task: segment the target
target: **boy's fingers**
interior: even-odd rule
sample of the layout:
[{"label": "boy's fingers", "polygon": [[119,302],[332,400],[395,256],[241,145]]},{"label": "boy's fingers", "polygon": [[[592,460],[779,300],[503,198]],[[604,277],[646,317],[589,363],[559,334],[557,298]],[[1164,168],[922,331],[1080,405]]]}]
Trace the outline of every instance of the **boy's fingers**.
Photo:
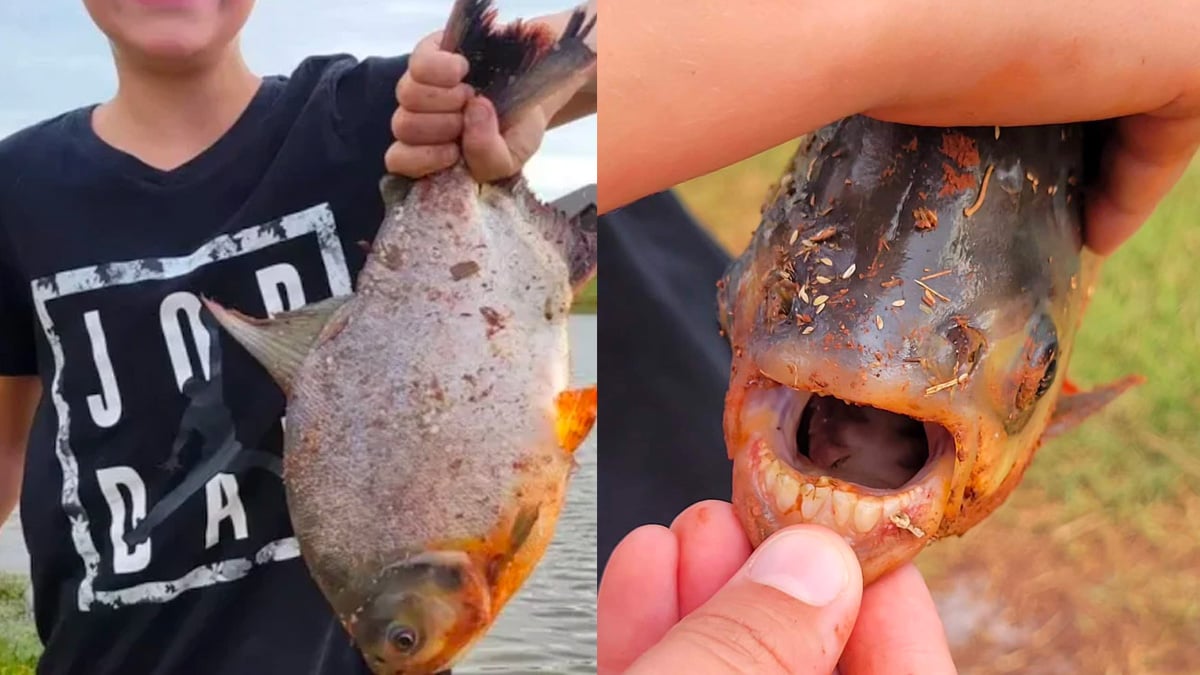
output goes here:
[{"label": "boy's fingers", "polygon": [[1175,118],[1139,115],[1118,120],[1116,132],[1104,153],[1101,181],[1097,191],[1086,202],[1087,245],[1102,256],[1112,253],[1141,227],[1185,171],[1200,145],[1200,117]]},{"label": "boy's fingers", "polygon": [[385,154],[385,164],[390,173],[411,178],[419,178],[453,165],[459,159],[459,147],[453,143],[411,146],[401,142],[396,142],[389,147]]},{"label": "boy's fingers", "polygon": [[473,93],[471,86],[463,83],[447,88],[423,84],[405,75],[400,79],[397,89],[397,100],[400,106],[407,110],[428,113],[451,112],[460,112]]},{"label": "boy's fingers", "polygon": [[394,137],[405,144],[414,145],[430,145],[456,142],[463,130],[463,116],[457,113],[414,113],[401,108],[392,115],[392,128]]},{"label": "boy's fingers", "polygon": [[911,563],[877,580],[863,591],[861,607],[855,626],[842,655],[839,668],[841,675],[871,675],[879,673],[920,673],[924,675],[954,675],[956,671],[946,639],[944,630],[931,595],[920,573]]},{"label": "boy's fingers", "polygon": [[441,33],[435,33],[421,41],[414,49],[409,59],[407,74],[418,82],[429,85],[443,87],[451,87],[461,82],[469,70],[468,60],[460,54],[440,50]]},{"label": "boy's fingers", "polygon": [[[510,139],[500,133],[494,107],[484,97],[477,97],[468,102],[465,113],[465,124],[462,139],[463,157],[473,176],[481,182],[490,182],[511,176],[519,171],[529,155],[522,156],[517,154],[522,148],[510,147]],[[523,126],[527,123],[523,120],[520,124]]]}]

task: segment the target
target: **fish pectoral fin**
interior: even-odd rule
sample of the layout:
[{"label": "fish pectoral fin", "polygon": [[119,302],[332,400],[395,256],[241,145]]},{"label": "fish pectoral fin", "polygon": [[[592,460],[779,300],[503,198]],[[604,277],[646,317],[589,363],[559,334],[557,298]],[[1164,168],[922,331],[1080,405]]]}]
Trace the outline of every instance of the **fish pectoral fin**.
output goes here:
[{"label": "fish pectoral fin", "polygon": [[206,298],[202,301],[222,327],[265,368],[285,393],[289,393],[295,376],[316,340],[335,312],[354,296],[347,295],[333,297],[291,311],[279,313],[268,319],[258,319],[224,307]]},{"label": "fish pectoral fin", "polygon": [[486,575],[489,582],[494,585],[498,582],[500,576],[517,555],[528,539],[539,518],[540,510],[537,505],[525,505],[517,512],[510,530],[506,546],[492,557],[487,567]]},{"label": "fish pectoral fin", "polygon": [[404,203],[414,183],[412,179],[407,177],[393,174],[387,174],[380,180],[379,187],[381,198],[387,210],[390,211]]},{"label": "fish pectoral fin", "polygon": [[1138,375],[1131,375],[1116,381],[1089,391],[1083,391],[1069,383],[1064,383],[1061,394],[1042,437],[1044,441],[1064,434],[1077,427],[1088,418],[1098,412],[1130,388],[1145,383],[1145,377]]},{"label": "fish pectoral fin", "polygon": [[597,414],[597,387],[594,385],[586,388],[566,390],[556,397],[556,411],[555,432],[560,446],[568,453],[573,454],[592,430]]},{"label": "fish pectoral fin", "polygon": [[526,542],[539,518],[540,510],[536,505],[528,505],[521,509],[514,520],[509,543],[509,556],[513,557]]}]

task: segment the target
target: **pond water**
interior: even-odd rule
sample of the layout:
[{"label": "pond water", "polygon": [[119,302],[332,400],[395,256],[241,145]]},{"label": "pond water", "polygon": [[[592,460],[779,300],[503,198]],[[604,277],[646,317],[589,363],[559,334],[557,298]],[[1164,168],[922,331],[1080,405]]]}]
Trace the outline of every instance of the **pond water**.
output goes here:
[{"label": "pond water", "polygon": [[[573,479],[555,537],[540,565],[520,592],[509,604],[490,633],[454,673],[517,673],[542,672],[592,674],[596,673],[597,513],[596,447],[597,429],[577,452],[580,469]],[[573,383],[580,385],[596,383],[597,320],[593,314],[572,317]]]}]

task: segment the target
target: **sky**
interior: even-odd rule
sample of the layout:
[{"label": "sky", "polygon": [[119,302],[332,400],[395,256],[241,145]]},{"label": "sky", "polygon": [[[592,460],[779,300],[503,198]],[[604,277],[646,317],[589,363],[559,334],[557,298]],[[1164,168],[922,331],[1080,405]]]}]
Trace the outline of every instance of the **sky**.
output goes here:
[{"label": "sky", "polygon": [[[0,0],[0,137],[67,110],[108,99],[115,90],[115,76],[107,42],[91,22],[80,0]],[[243,47],[250,66],[260,74],[288,74],[307,56],[348,52],[359,57],[407,53],[420,38],[443,27],[452,0],[354,0],[346,3],[329,0],[260,0],[243,34]],[[545,199],[553,199],[596,180],[596,122],[593,116],[547,133],[539,152],[527,165],[524,173],[534,189]],[[573,7],[572,0],[497,0],[501,21],[552,13]]]}]

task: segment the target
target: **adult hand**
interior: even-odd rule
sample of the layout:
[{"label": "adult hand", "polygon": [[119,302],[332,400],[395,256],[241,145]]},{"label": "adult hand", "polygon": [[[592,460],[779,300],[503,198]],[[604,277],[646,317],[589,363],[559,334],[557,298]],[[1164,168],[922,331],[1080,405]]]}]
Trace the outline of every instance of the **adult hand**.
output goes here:
[{"label": "adult hand", "polygon": [[629,534],[614,551],[600,585],[598,615],[599,671],[602,675],[672,673],[828,674],[837,670],[841,675],[940,674],[955,672],[940,620],[925,584],[914,566],[903,567],[863,589],[860,569],[852,550],[832,531],[816,526],[794,526],[777,532],[753,552],[729,503],[709,500],[692,506],[669,527],[645,526]]},{"label": "adult hand", "polygon": [[[468,72],[468,61],[461,55],[442,50],[440,46],[442,31],[424,37],[410,55],[408,68],[396,86],[398,106],[391,122],[396,141],[387,151],[385,160],[388,171],[415,179],[449,167],[462,157],[474,177],[481,182],[495,181],[518,173],[538,149],[547,129],[596,111],[594,68],[528,109],[501,130],[493,104],[463,81]],[[545,24],[556,34],[565,26],[569,12],[533,20]],[[586,40],[594,46],[594,34]]]},{"label": "adult hand", "polygon": [[1119,118],[1096,183],[1086,199],[1087,245],[1099,253],[1108,255],[1143,223],[1188,165],[1200,142],[1200,0],[1165,0],[1149,11],[1125,0],[1062,0],[1052,3],[974,4],[969,11],[947,12],[943,2],[868,0],[851,3],[697,3],[686,0],[662,0],[652,3],[609,3],[605,20],[616,27],[601,46],[605,106],[599,150],[600,213],[759,153],[842,117],[859,114],[907,124],[1010,126]]}]

